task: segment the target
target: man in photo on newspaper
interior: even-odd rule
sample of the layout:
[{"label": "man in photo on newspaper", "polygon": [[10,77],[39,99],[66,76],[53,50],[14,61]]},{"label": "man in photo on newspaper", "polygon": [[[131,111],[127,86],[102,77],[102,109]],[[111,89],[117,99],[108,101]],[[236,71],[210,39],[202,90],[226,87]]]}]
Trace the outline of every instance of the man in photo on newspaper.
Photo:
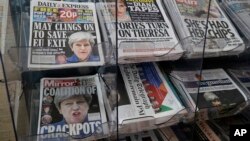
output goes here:
[{"label": "man in photo on newspaper", "polygon": [[70,35],[69,38],[68,42],[69,46],[74,54],[71,56],[67,58],[67,63],[88,62],[99,61],[100,61],[100,57],[96,55],[93,54],[93,50],[95,42],[94,39],[93,35],[91,33],[87,32],[79,31],[81,32],[76,32]]}]

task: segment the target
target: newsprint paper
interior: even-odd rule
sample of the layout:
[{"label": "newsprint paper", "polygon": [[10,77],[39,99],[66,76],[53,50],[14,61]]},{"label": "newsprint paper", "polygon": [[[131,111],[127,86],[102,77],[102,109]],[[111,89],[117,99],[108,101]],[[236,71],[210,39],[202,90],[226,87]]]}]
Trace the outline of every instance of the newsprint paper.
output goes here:
[{"label": "newsprint paper", "polygon": [[107,130],[105,124],[107,122],[102,95],[99,79],[98,75],[92,75],[90,76],[85,76],[62,78],[45,78],[41,79],[40,100],[39,116],[38,127],[38,134],[59,133],[67,133],[71,136],[77,138],[84,138],[89,137],[93,135],[104,134]]},{"label": "newsprint paper", "polygon": [[[232,110],[232,109],[240,104],[244,103],[247,99],[243,92],[228,75],[223,69],[210,69],[206,70],[203,70],[201,76],[199,75],[199,71],[175,71],[171,72],[171,74],[175,79],[171,79],[174,80],[177,84],[178,82],[181,88],[178,89],[182,89],[182,94],[186,96],[188,99],[188,101],[191,101],[191,105],[194,110],[196,106],[197,106],[199,110],[205,109],[208,108],[219,107],[221,107],[216,110],[218,110],[218,114],[223,114],[227,112],[226,110]],[[200,87],[199,90],[199,95],[198,92],[198,87]],[[197,101],[197,97],[198,99],[198,103],[196,103]]]},{"label": "newsprint paper", "polygon": [[57,68],[87,66],[95,66],[104,64],[104,60],[102,47],[100,45],[100,36],[95,8],[95,4],[91,2],[82,3],[66,2],[46,1],[36,0],[32,0],[31,3],[30,29],[30,33],[28,63],[28,68]]},{"label": "newsprint paper", "polygon": [[248,0],[224,0],[221,4],[237,27],[238,27],[248,40],[250,40],[250,17],[249,19],[250,11],[250,1]]},{"label": "newsprint paper", "polygon": [[[166,0],[164,1],[167,6],[170,14],[175,24],[177,32],[180,36],[181,40],[185,40],[187,37],[191,41],[190,44],[186,44],[185,48],[186,48],[194,52],[193,56],[203,53],[203,47],[205,35],[206,23],[208,27],[206,45],[205,52],[207,56],[211,56],[217,53],[226,53],[235,51],[240,47],[242,52],[245,46],[242,40],[234,27],[226,15],[221,9],[218,4],[216,0],[211,0],[210,9],[208,13],[209,4],[209,0]],[[207,16],[209,12],[209,18],[207,22]]]},{"label": "newsprint paper", "polygon": [[[117,0],[117,16],[116,12],[115,2],[99,3],[99,7],[102,9],[100,13],[104,19],[107,32],[111,37],[111,41],[114,45],[116,43],[115,39],[116,33],[118,38],[117,44],[118,46],[118,61],[121,63],[142,62],[156,60],[174,60],[178,59],[183,55],[183,51],[175,33],[172,25],[163,8],[160,0]],[[115,26],[115,22],[117,25],[117,31]]]},{"label": "newsprint paper", "polygon": [[142,119],[148,117],[154,118],[156,123],[163,123],[168,121],[172,117],[182,111],[184,108],[175,96],[173,92],[168,84],[164,78],[157,65],[153,63],[141,63],[143,64],[138,64],[120,65],[121,74],[122,74],[127,92],[129,98],[128,103],[123,105],[119,105],[118,112],[120,113],[118,118],[120,124],[128,122],[134,119]]}]

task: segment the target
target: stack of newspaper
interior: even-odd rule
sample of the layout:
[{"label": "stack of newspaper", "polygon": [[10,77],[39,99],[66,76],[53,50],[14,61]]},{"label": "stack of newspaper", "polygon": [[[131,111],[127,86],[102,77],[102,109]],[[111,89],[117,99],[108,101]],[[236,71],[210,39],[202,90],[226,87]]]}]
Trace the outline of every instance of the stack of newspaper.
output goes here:
[{"label": "stack of newspaper", "polygon": [[106,114],[104,107],[104,104],[102,96],[102,92],[98,75],[92,75],[88,76],[71,77],[63,78],[45,78],[41,79],[40,92],[40,99],[39,114],[38,127],[37,134],[60,133],[66,133],[75,138],[82,138],[98,136],[104,136],[108,132]]},{"label": "stack of newspaper", "polygon": [[208,69],[203,71],[201,76],[199,71],[171,71],[171,78],[176,87],[185,101],[192,111],[199,110],[199,112],[205,112],[205,114],[208,114],[206,118],[212,118],[222,116],[233,113],[238,111],[238,107],[242,104],[243,106],[247,100],[247,98],[245,94],[228,75],[223,69]]},{"label": "stack of newspaper", "polygon": [[173,29],[173,27],[163,8],[160,0],[135,1],[127,0],[117,0],[117,13],[116,11],[115,2],[102,2],[98,3],[98,17],[101,24],[102,31],[105,41],[110,41],[114,47],[117,43],[118,55],[118,63],[133,63],[153,61],[166,60],[177,60],[182,56],[183,52],[182,48]]},{"label": "stack of newspaper", "polygon": [[250,21],[249,17],[250,11],[250,1],[248,0],[223,0],[221,3],[222,8],[225,9],[225,10],[229,16],[235,24],[240,30],[244,35],[249,42],[250,40]]},{"label": "stack of newspaper", "polygon": [[28,57],[28,68],[33,69],[46,68],[63,68],[68,67],[91,66],[99,66],[104,64],[104,56],[103,49],[101,45],[101,41],[96,11],[95,2],[87,2],[83,3],[75,2],[50,1],[38,0],[32,0],[30,10],[30,29]]},{"label": "stack of newspaper", "polygon": [[216,0],[191,0],[193,1],[185,0],[164,0],[164,2],[174,23],[175,27],[180,38],[184,43],[183,48],[188,49],[187,57],[194,58],[201,57],[204,49],[204,43],[206,43],[205,48],[205,57],[209,57],[225,55],[231,55],[238,54],[245,50],[245,45],[243,41],[240,37],[235,28],[224,13],[220,8]]},{"label": "stack of newspaper", "polygon": [[[119,102],[124,104],[119,104],[118,111],[118,121],[120,125],[125,125],[131,123],[135,125],[138,121],[141,125],[138,126],[148,126],[158,124],[162,124],[170,122],[170,119],[176,115],[180,116],[185,110],[184,106],[180,103],[169,85],[164,78],[157,65],[153,63],[144,63],[140,64],[121,65],[120,67],[121,73],[125,84],[126,92],[121,93],[120,96]],[[148,122],[148,124],[143,124],[143,121]],[[174,121],[179,122],[179,118]]]}]

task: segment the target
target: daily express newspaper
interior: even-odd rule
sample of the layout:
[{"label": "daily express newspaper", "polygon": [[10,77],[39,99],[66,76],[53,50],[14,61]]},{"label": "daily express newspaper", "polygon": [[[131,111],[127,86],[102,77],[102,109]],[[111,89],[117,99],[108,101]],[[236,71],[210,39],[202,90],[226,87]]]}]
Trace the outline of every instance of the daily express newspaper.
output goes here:
[{"label": "daily express newspaper", "polygon": [[[207,70],[203,70],[201,76],[199,71],[175,71],[171,72],[171,75],[174,76],[176,81],[178,80],[183,90],[185,95],[188,97],[191,102],[193,107],[196,107],[196,102],[198,97],[199,101],[197,105],[198,109],[202,109],[221,106],[225,108],[228,108],[233,107],[246,101],[246,97],[243,92],[228,75],[223,69],[209,69]],[[198,92],[198,87],[199,89],[199,95]]]},{"label": "daily express newspaper", "polygon": [[60,133],[66,133],[75,138],[84,138],[89,137],[93,135],[98,135],[106,133],[106,128],[105,123],[107,122],[102,95],[99,79],[98,75],[92,75],[88,76],[84,76],[63,78],[45,78],[41,79],[40,98],[39,119],[38,123],[38,127],[37,134]]},{"label": "daily express newspaper", "polygon": [[[175,60],[180,58],[183,52],[176,35],[174,32],[173,27],[162,6],[160,0],[117,0],[117,16],[116,12],[115,2],[109,2],[105,3],[101,6],[103,10],[102,14],[105,20],[106,27],[110,37],[113,44],[117,43],[114,40],[117,33],[118,40],[117,42],[118,48],[118,61],[122,63],[131,62],[142,62],[139,58],[143,58],[145,63],[146,58],[149,61],[155,58],[160,58],[163,60]],[[115,24],[117,20],[117,29],[116,31]]]},{"label": "daily express newspaper", "polygon": [[119,123],[121,124],[124,122],[135,119],[150,117],[155,118],[157,123],[162,123],[166,122],[173,116],[179,112],[184,109],[184,108],[175,96],[173,92],[168,84],[165,80],[157,65],[153,63],[143,63],[139,64],[120,65],[121,74],[124,80],[125,85],[128,95],[130,104],[119,105],[118,109]]},{"label": "daily express newspaper", "polygon": [[[185,37],[191,37],[191,42],[196,45],[192,45],[192,49],[195,53],[199,53],[203,52],[203,44],[205,36],[205,31],[206,23],[208,22],[207,26],[208,26],[205,52],[208,53],[220,52],[233,50],[242,46],[244,46],[244,43],[231,23],[219,6],[215,0],[211,0],[210,9],[208,13],[209,4],[209,0],[171,0],[174,5],[171,6],[176,8],[181,19],[180,23],[181,22],[183,29],[178,28],[177,30],[184,30],[178,32],[184,32]],[[209,12],[209,18],[207,22],[207,16]]]},{"label": "daily express newspaper", "polygon": [[225,8],[229,15],[242,32],[249,41],[250,39],[250,20],[249,16],[250,12],[250,1],[248,0],[225,0],[222,2],[222,6]]},{"label": "daily express newspaper", "polygon": [[32,0],[31,3],[30,29],[30,33],[28,63],[28,68],[61,68],[66,67],[89,66],[95,66],[104,64],[103,50],[99,43],[101,43],[95,7],[95,4],[91,2],[82,3],[68,2],[63,2],[39,0]]}]

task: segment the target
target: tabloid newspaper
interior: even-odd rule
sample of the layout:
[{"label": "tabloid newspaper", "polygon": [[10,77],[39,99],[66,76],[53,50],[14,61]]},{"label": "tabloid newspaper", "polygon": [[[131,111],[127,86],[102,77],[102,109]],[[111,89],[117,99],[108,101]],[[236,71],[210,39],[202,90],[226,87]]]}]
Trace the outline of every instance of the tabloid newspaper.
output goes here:
[{"label": "tabloid newspaper", "polygon": [[8,2],[10,1],[6,0],[0,0],[0,45],[1,53],[4,54],[5,50],[5,43],[6,37],[7,31],[6,33],[7,29],[6,31],[7,26],[8,12],[9,5]]},{"label": "tabloid newspaper", "polygon": [[[215,53],[225,54],[229,53],[236,51],[238,52],[243,51],[245,46],[243,41],[240,37],[235,28],[221,9],[218,4],[216,0],[211,0],[210,9],[208,13],[209,4],[209,0],[166,0],[164,1],[175,24],[176,29],[182,41],[186,39],[186,38],[190,38],[189,44],[185,44],[184,48],[188,49],[194,53],[189,57],[196,57],[200,55],[203,51],[203,47],[204,43],[205,35],[207,35],[205,50],[206,56],[212,56],[217,54]],[[208,27],[207,34],[205,32],[206,22]],[[209,18],[207,22],[207,16],[209,12]]]},{"label": "tabloid newspaper", "polygon": [[[115,39],[116,33],[118,39],[117,43],[118,47],[118,61],[121,63],[142,62],[156,60],[175,60],[180,58],[183,53],[183,51],[175,33],[172,25],[163,8],[160,0],[117,0],[117,18],[116,20],[115,2],[100,3],[100,7],[102,12],[100,13],[105,20],[105,25],[108,33],[111,37],[111,41],[114,45],[116,43]],[[117,31],[115,25],[117,19]]]},{"label": "tabloid newspaper", "polygon": [[250,1],[248,0],[224,0],[221,4],[222,6],[228,14],[230,18],[234,21],[237,26],[249,41],[250,39],[250,20],[249,16],[250,12]]},{"label": "tabloid newspaper", "polygon": [[103,50],[101,45],[100,34],[98,26],[95,4],[92,2],[79,3],[71,2],[44,1],[38,0],[31,0],[30,21],[30,34],[28,60],[28,68],[57,68],[87,66],[94,66],[103,65],[104,61]]},{"label": "tabloid newspaper", "polygon": [[183,110],[184,108],[175,96],[173,92],[168,84],[165,80],[157,65],[153,63],[141,63],[143,64],[138,64],[120,65],[121,72],[129,98],[129,104],[119,105],[118,109],[119,115],[118,120],[119,118],[119,124],[129,122],[134,120],[132,119],[154,118],[155,123],[163,123],[169,121],[169,119]]},{"label": "tabloid newspaper", "polygon": [[[188,99],[188,101],[191,101],[191,108],[194,110],[197,105],[198,109],[199,110],[200,110],[219,107],[218,109],[214,109],[218,111],[217,115],[218,114],[224,114],[229,111],[226,110],[231,110],[237,106],[245,102],[247,99],[244,93],[243,92],[228,75],[223,69],[208,69],[202,71],[202,76],[199,75],[200,71],[175,71],[171,72],[171,75],[177,79],[172,79],[174,82],[179,84],[182,90],[182,95],[185,95]],[[198,87],[200,86],[199,91],[199,95],[198,92]],[[196,103],[198,97],[198,102],[196,106]]]},{"label": "tabloid newspaper", "polygon": [[37,134],[60,133],[67,133],[71,136],[75,138],[84,138],[96,135],[104,135],[107,131],[105,124],[107,122],[102,95],[102,93],[98,75],[91,75],[89,76],[85,76],[62,78],[45,78],[41,79],[40,96],[40,103],[39,114],[38,129]]}]

